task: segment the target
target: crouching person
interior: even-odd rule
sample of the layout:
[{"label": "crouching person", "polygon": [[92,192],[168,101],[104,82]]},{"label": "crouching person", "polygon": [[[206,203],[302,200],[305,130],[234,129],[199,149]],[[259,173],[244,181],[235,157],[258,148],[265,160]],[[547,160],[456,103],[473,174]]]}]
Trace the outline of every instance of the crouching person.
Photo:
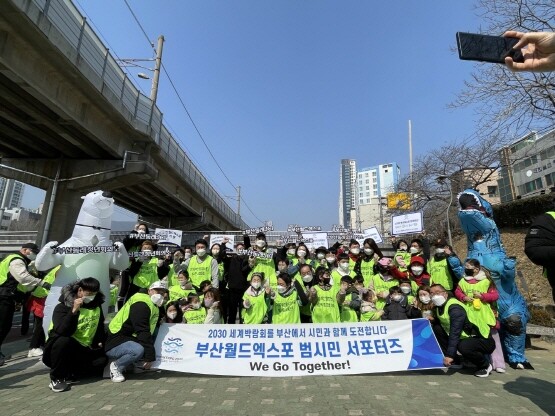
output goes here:
[{"label": "crouching person", "polygon": [[99,281],[91,276],[65,286],[62,290],[58,305],[53,310],[52,320],[43,356],[43,361],[50,369],[50,382],[49,387],[55,392],[61,392],[69,390],[71,382],[75,382],[75,377],[82,376],[101,375],[106,359],[103,348],[105,336],[104,327],[104,318],[101,306],[104,301],[104,295],[99,291],[100,287]]},{"label": "crouching person", "polygon": [[111,380],[115,382],[124,382],[125,378],[122,373],[139,360],[143,361],[142,368],[148,371],[155,360],[154,335],[159,319],[159,308],[164,305],[168,297],[168,289],[165,283],[161,281],[156,281],[150,285],[147,293],[139,292],[133,295],[118,312],[109,325],[106,343],[106,354],[110,360],[109,369]]}]

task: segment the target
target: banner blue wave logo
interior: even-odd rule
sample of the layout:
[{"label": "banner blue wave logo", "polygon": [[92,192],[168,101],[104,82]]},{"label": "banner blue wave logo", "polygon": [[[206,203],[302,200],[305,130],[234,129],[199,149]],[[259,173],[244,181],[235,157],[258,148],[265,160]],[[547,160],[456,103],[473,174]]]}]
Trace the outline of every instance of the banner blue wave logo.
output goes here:
[{"label": "banner blue wave logo", "polygon": [[182,339],[177,337],[178,338],[169,338],[165,341],[163,343],[163,350],[165,353],[172,354],[178,354],[182,348],[184,344],[182,343]]}]

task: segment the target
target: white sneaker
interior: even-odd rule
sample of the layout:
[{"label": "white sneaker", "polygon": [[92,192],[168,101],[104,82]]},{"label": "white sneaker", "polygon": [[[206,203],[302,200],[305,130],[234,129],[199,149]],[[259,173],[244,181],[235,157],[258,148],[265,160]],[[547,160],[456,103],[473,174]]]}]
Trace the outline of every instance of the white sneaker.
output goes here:
[{"label": "white sneaker", "polygon": [[40,348],[32,348],[34,349],[30,349],[27,356],[28,358],[37,357],[41,357],[43,354],[43,350]]},{"label": "white sneaker", "polygon": [[119,370],[114,361],[110,365],[110,376],[112,381],[115,382],[121,382],[125,381],[125,377],[123,375]]},{"label": "white sneaker", "polygon": [[506,369],[504,368],[499,367],[494,370],[498,373],[506,373]]}]

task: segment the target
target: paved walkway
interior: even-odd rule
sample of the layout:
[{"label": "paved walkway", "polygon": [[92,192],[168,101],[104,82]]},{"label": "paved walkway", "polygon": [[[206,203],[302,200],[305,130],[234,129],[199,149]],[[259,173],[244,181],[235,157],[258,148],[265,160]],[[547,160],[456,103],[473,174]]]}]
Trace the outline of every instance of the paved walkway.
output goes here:
[{"label": "paved walkway", "polygon": [[527,356],[535,367],[536,371],[507,369],[507,374],[494,373],[485,379],[473,377],[472,372],[439,370],[353,376],[322,376],[277,378],[235,377],[214,377],[161,371],[130,375],[125,383],[113,383],[109,380],[83,380],[68,392],[54,393],[48,388],[48,370],[35,358],[26,358],[28,343],[23,339],[4,345],[3,351],[14,356],[0,371],[0,414],[4,416],[13,415],[47,415],[70,414],[82,416],[91,415],[160,415],[169,416],[173,414],[262,416],[267,415],[300,415],[307,416],[340,415],[435,415],[464,414],[513,415],[518,414],[541,415],[555,415],[555,344],[535,339],[532,349],[527,350]]}]

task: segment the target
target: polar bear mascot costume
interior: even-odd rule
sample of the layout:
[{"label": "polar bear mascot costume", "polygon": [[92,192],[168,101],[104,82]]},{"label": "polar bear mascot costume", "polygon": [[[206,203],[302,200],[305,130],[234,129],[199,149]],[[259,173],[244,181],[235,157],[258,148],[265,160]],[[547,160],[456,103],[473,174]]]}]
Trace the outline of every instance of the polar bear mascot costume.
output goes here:
[{"label": "polar bear mascot costume", "polygon": [[[35,262],[37,270],[44,271],[61,265],[46,301],[43,324],[44,331],[48,333],[54,307],[58,304],[62,288],[71,282],[88,277],[94,277],[99,281],[102,293],[108,298],[110,293],[109,269],[122,270],[126,269],[129,265],[128,253],[122,243],[112,244],[110,238],[114,201],[110,192],[94,191],[81,198],[84,200],[71,237],[60,245],[55,241],[47,243],[38,254]],[[108,314],[108,301],[102,305],[104,316]],[[59,217],[60,222],[66,220]]]}]

